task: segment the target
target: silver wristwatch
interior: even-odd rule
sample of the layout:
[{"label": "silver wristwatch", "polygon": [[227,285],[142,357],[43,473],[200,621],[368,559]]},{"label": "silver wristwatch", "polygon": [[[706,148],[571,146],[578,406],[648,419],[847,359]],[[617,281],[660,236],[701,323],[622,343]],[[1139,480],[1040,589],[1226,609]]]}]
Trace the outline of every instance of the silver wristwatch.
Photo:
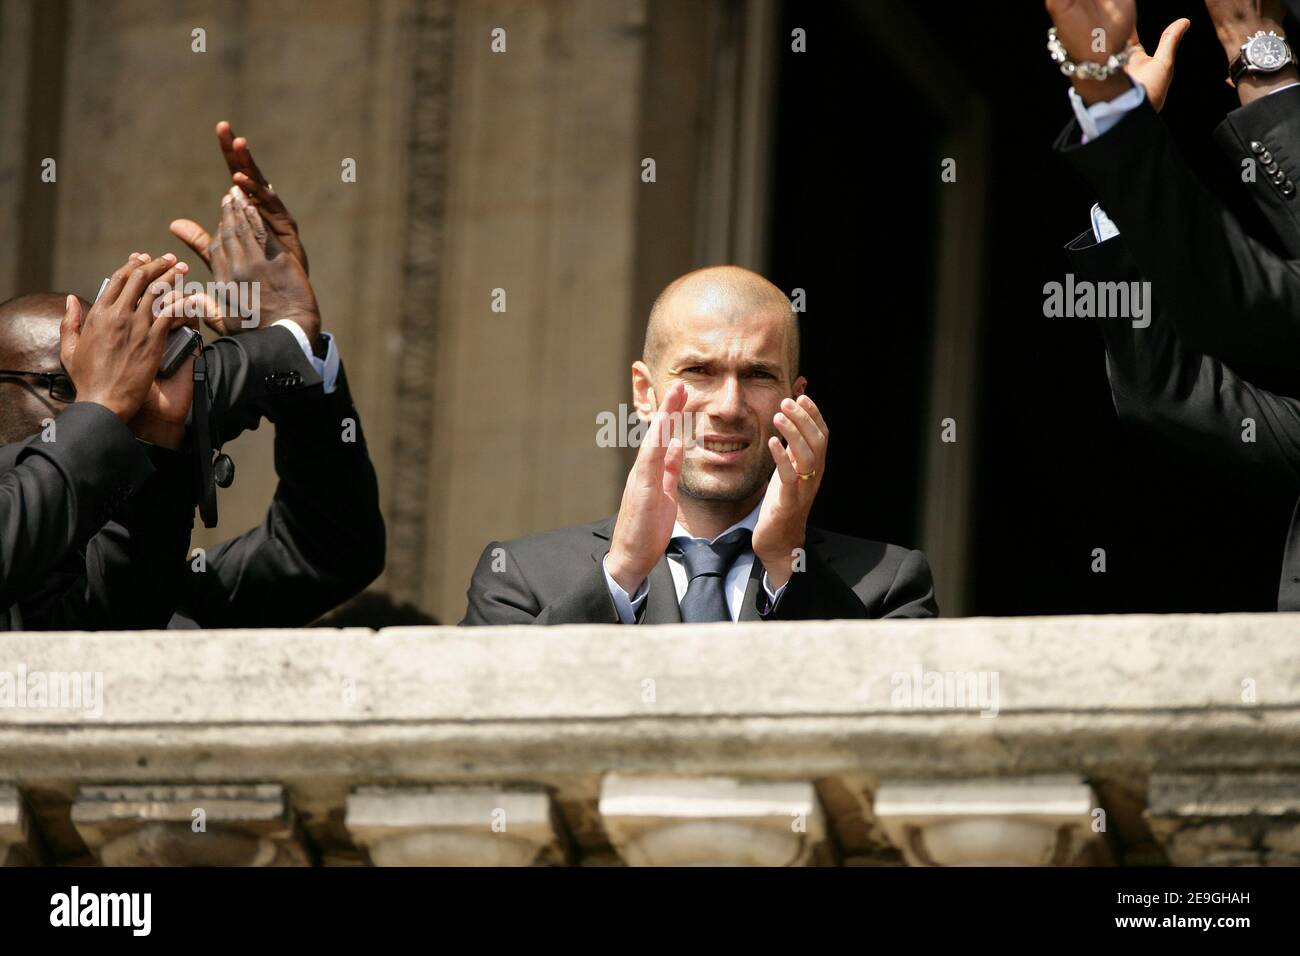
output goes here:
[{"label": "silver wristwatch", "polygon": [[1285,38],[1272,31],[1265,32],[1260,31],[1248,38],[1230,65],[1230,75],[1234,84],[1238,83],[1243,75],[1250,74],[1269,74],[1278,72],[1294,61],[1291,49]]}]

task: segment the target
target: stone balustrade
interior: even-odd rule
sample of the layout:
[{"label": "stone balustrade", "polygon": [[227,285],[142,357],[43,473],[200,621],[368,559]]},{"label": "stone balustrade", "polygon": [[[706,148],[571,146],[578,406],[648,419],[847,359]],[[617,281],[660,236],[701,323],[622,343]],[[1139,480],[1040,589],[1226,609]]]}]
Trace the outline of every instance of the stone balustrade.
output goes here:
[{"label": "stone balustrade", "polygon": [[1298,864],[1300,856],[1300,619],[1293,615],[1079,617],[629,628],[607,627],[0,634],[0,863],[304,865],[917,865]]}]

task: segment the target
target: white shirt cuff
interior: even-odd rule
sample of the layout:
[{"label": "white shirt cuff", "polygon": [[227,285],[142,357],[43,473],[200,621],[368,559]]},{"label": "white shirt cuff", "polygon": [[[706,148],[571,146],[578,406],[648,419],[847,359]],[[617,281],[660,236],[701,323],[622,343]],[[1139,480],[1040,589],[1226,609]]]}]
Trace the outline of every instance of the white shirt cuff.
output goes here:
[{"label": "white shirt cuff", "polygon": [[[1115,99],[1086,106],[1077,92],[1073,87],[1069,88],[1068,95],[1082,134],[1082,143],[1086,143],[1097,138],[1113,128],[1125,114],[1141,105],[1146,96],[1144,86],[1133,80],[1133,87]],[[1299,85],[1300,81],[1271,91],[1267,95],[1273,95]]]},{"label": "white shirt cuff", "polygon": [[769,602],[768,606],[769,611],[774,608],[781,595],[788,586],[789,580],[774,592],[771,589],[767,572],[765,570],[762,577],[762,585]]},{"label": "white shirt cuff", "polygon": [[273,326],[283,326],[293,334],[309,362],[322,379],[324,392],[331,395],[336,389],[339,370],[339,354],[331,334],[323,332],[319,334],[327,341],[327,351],[324,360],[315,355],[310,342],[300,325],[292,319],[282,319],[273,323]]},{"label": "white shirt cuff", "polygon": [[635,596],[629,596],[625,590],[614,580],[608,571],[606,564],[608,554],[602,562],[602,568],[609,592],[617,610],[621,623],[626,624],[634,624],[637,612],[648,594],[648,579],[642,582]]},{"label": "white shirt cuff", "polygon": [[1095,103],[1090,106],[1084,104],[1078,92],[1071,86],[1068,91],[1069,98],[1081,130],[1083,144],[1102,136],[1117,124],[1124,115],[1140,106],[1146,98],[1145,88],[1134,80],[1133,87],[1112,100]]}]

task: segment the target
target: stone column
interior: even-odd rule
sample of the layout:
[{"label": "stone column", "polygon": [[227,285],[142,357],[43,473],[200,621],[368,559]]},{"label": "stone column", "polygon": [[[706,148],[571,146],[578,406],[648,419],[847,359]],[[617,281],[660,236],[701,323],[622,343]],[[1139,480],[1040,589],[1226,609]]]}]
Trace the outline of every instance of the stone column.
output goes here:
[{"label": "stone column", "polygon": [[642,777],[609,774],[603,781],[599,809],[608,835],[622,858],[631,866],[729,865],[750,866],[795,866],[828,860],[825,818],[812,784],[805,781],[755,781],[721,777],[696,778]]},{"label": "stone column", "polygon": [[[53,207],[31,224],[48,228],[53,280],[41,288],[95,295],[102,278],[133,250],[187,254],[193,281],[208,282],[210,273],[166,228],[173,218],[194,218],[211,230],[217,221],[221,194],[231,185],[212,128],[226,118],[251,141],[255,157],[300,224],[325,329],[335,335],[380,480],[386,509],[394,497],[388,480],[401,409],[396,408],[395,368],[404,348],[425,348],[426,342],[402,342],[407,223],[412,201],[408,172],[413,57],[439,58],[439,49],[416,50],[418,12],[436,4],[407,0],[326,0],[224,4],[143,4],[127,0],[67,0],[67,29],[57,34],[66,47],[57,184],[44,185],[32,178],[30,158],[23,160],[23,193]],[[195,529],[193,545],[208,547],[261,522],[276,485],[271,426],[244,433],[227,447],[239,466],[234,486],[220,495],[221,527]],[[7,168],[8,147],[0,144],[0,172]],[[355,177],[343,177],[347,160],[355,162]],[[6,198],[0,198],[0,226],[5,225]],[[39,11],[55,3],[23,4]]]},{"label": "stone column", "polygon": [[[433,437],[427,472],[427,510],[420,600],[440,621],[456,622],[465,611],[465,588],[478,557],[489,541],[596,519],[615,512],[628,467],[624,449],[597,446],[598,416],[630,403],[631,373],[645,317],[633,317],[637,203],[642,190],[659,187],[642,181],[639,136],[644,41],[641,5],[587,0],[477,0],[457,3],[454,17],[445,212],[428,430]],[[390,554],[394,574],[412,558]]]},{"label": "stone column", "polygon": [[883,782],[876,795],[874,813],[892,842],[902,851],[908,863],[915,866],[973,865],[978,866],[1013,865],[1017,866],[1070,865],[1082,861],[1085,852],[1105,854],[1104,842],[1093,828],[1096,820],[1105,821],[1092,789],[1078,777],[1046,776],[963,781]]},{"label": "stone column", "polygon": [[0,785],[0,866],[17,866],[32,865],[41,861],[41,855],[29,815],[22,797],[16,788],[10,785]]},{"label": "stone column", "polygon": [[128,786],[88,786],[80,788],[72,809],[72,822],[88,847],[104,866],[280,866],[309,865],[308,856],[301,842],[296,820],[280,785]]},{"label": "stone column", "polygon": [[1159,773],[1151,778],[1147,816],[1153,834],[1162,845],[1170,861],[1177,865],[1212,866],[1254,865],[1300,866],[1300,772],[1254,773]]},{"label": "stone column", "polygon": [[368,849],[372,862],[378,866],[527,866],[565,863],[570,855],[562,825],[550,796],[544,791],[445,787],[441,788],[363,788],[348,797],[345,825],[357,845]]}]

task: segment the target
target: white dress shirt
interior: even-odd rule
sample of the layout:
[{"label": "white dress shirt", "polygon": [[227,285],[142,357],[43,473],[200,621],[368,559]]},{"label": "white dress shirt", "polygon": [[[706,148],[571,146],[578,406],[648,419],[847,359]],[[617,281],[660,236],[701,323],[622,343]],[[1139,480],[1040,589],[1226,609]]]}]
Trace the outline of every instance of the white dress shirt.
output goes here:
[{"label": "white dress shirt", "polygon": [[282,326],[290,331],[298,342],[309,362],[322,379],[324,392],[328,394],[333,393],[337,386],[337,378],[339,370],[339,356],[333,336],[322,331],[319,335],[327,341],[327,352],[324,360],[315,355],[310,342],[304,331],[296,321],[286,318],[274,322],[272,326]]},{"label": "white dress shirt", "polygon": [[[733,621],[738,619],[755,558],[752,548],[746,548],[736,558],[727,573],[724,583],[724,591],[729,612]],[[635,596],[631,596],[613,579],[608,570],[607,563],[603,563],[606,582],[622,624],[635,624],[636,616],[649,593],[649,578],[642,583]],[[672,534],[672,539],[699,540],[712,543],[739,528],[746,528],[752,533],[757,524],[761,507],[761,502],[745,518],[731,526],[713,539],[695,539],[676,521]],[[667,556],[678,603],[687,591],[689,581],[681,555],[669,551]],[[762,576],[762,585],[769,601],[768,607],[774,607],[788,583],[775,591],[771,589],[765,570]]]}]

